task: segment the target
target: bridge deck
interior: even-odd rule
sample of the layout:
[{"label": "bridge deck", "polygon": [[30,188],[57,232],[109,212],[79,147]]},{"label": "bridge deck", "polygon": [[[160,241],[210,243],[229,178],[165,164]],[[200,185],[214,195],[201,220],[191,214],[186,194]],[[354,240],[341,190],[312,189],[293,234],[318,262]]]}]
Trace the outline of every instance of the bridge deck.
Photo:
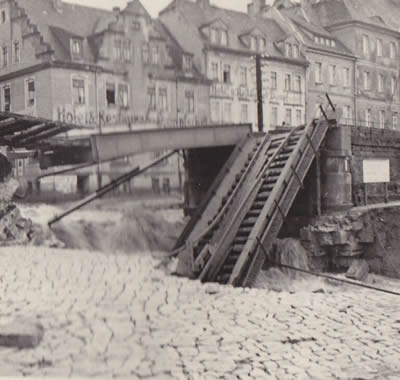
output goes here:
[{"label": "bridge deck", "polygon": [[252,132],[251,124],[236,124],[234,125],[219,125],[199,127],[171,128],[143,130],[105,134],[92,135],[91,140],[93,159],[96,163],[134,154],[157,151],[209,147],[236,145],[241,139]]}]

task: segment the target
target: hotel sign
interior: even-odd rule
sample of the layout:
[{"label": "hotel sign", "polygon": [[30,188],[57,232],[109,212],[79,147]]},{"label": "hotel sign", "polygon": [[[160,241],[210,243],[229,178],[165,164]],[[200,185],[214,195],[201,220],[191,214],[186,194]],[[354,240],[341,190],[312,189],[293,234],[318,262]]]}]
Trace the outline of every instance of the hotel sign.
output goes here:
[{"label": "hotel sign", "polygon": [[363,183],[386,183],[390,182],[390,159],[367,159],[363,161]]}]

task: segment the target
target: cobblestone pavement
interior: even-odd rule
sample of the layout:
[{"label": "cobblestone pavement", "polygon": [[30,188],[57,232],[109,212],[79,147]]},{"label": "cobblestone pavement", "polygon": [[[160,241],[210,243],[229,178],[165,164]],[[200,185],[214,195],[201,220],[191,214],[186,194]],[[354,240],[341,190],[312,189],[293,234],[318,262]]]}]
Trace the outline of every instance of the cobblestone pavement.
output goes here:
[{"label": "cobblestone pavement", "polygon": [[212,379],[216,378],[265,379],[400,379],[400,348],[399,344],[400,320],[399,298],[358,288],[336,288],[324,293],[314,293],[310,290],[293,293],[277,292],[255,289],[237,289],[210,284],[203,286],[197,282],[165,275],[163,271],[155,269],[157,262],[150,257],[142,255],[121,255],[109,256],[99,253],[38,248],[15,247],[0,250],[0,324],[19,316],[38,319],[46,329],[41,345],[31,350],[0,349],[0,376],[73,377],[99,376],[103,378]]}]

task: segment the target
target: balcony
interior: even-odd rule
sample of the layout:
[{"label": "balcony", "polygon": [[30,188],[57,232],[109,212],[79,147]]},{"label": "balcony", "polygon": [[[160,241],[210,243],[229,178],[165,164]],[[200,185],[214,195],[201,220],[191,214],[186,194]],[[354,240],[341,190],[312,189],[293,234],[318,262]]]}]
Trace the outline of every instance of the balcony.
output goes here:
[{"label": "balcony", "polygon": [[286,91],[284,92],[284,96],[283,98],[284,104],[293,105],[304,105],[303,97],[303,93],[299,92],[290,91]]},{"label": "balcony", "polygon": [[229,83],[225,83],[215,82],[210,87],[210,95],[211,97],[230,98],[234,98],[235,96],[235,91],[233,86]]}]

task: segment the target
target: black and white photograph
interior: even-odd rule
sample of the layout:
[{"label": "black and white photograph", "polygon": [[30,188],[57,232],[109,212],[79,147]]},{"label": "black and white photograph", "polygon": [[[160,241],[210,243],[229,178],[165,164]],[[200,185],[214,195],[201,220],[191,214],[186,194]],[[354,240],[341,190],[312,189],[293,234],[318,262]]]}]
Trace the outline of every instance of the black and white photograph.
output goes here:
[{"label": "black and white photograph", "polygon": [[30,379],[235,380],[400,380],[400,0],[0,0],[0,380]]}]

